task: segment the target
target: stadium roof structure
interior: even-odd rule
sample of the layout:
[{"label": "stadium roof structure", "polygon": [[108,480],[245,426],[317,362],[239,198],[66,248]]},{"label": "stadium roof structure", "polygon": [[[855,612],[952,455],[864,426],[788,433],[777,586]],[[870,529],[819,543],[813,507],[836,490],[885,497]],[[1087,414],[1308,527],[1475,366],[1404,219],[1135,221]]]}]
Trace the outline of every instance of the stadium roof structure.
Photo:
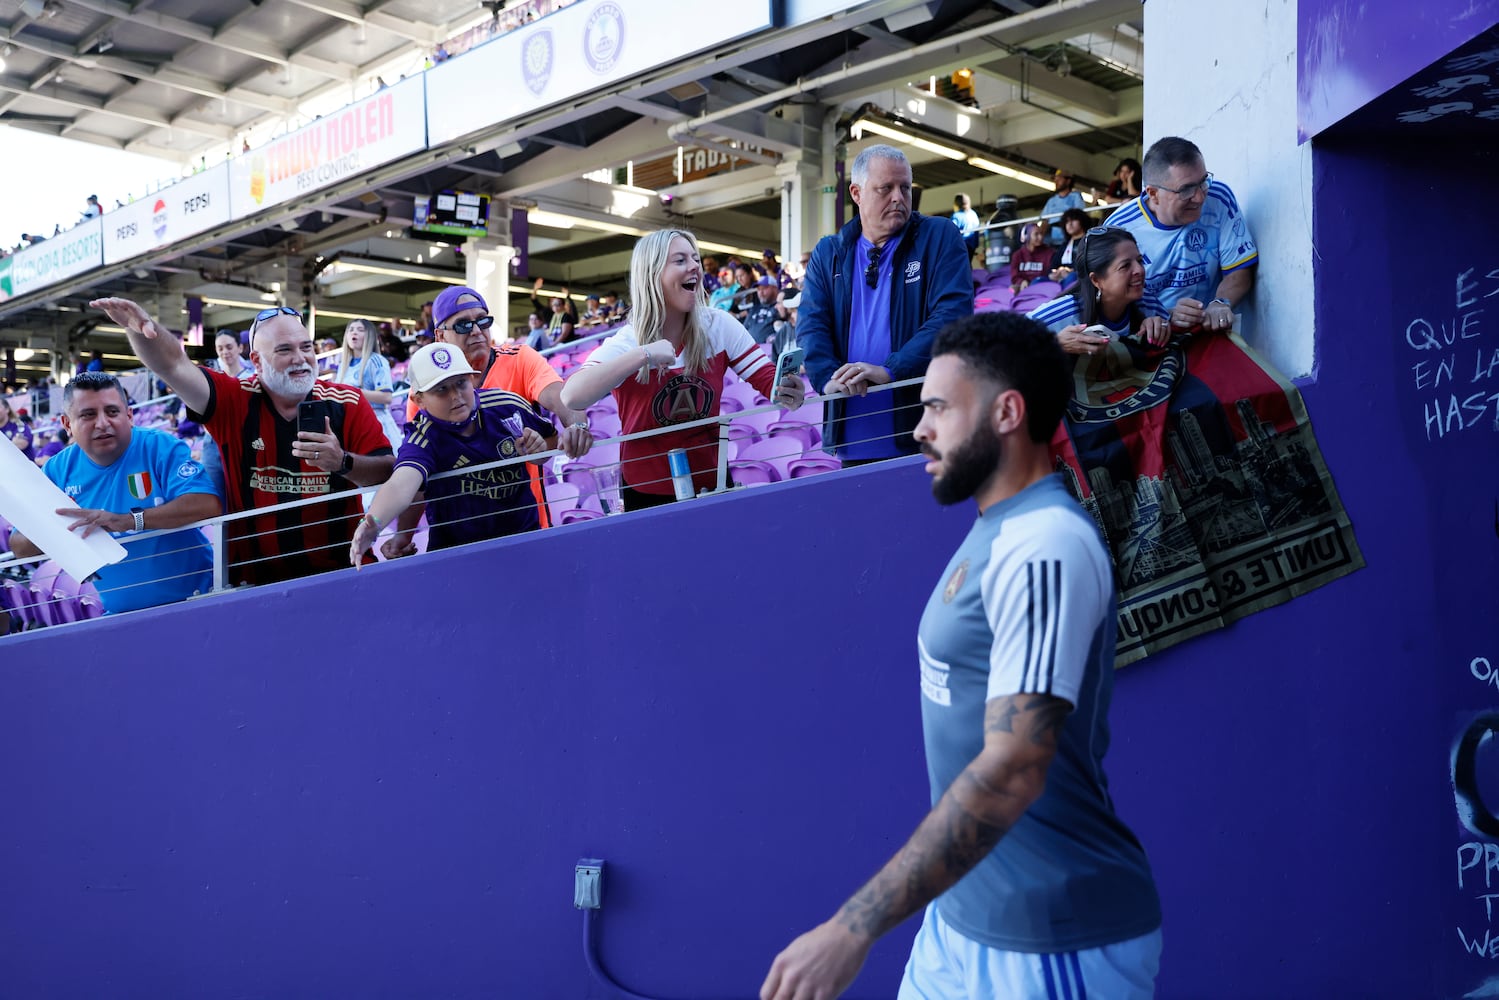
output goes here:
[{"label": "stadium roof structure", "polygon": [[[1120,155],[1139,155],[1143,114],[1143,42],[1138,0],[877,0],[841,7],[827,0],[801,0],[827,13],[725,42],[562,102],[528,108],[300,197],[271,205],[203,234],[0,303],[6,340],[39,349],[24,378],[44,373],[49,351],[98,348],[123,361],[129,347],[85,306],[96,295],[126,295],[175,315],[187,295],[204,299],[207,327],[243,325],[260,303],[317,299],[320,316],[409,317],[444,284],[464,280],[457,246],[412,229],[414,206],[440,190],[487,193],[510,208],[531,208],[529,267],[555,287],[624,289],[632,234],[606,222],[609,197],[644,198],[634,222],[640,229],[683,223],[716,244],[752,249],[780,245],[782,168],[802,148],[833,142],[851,157],[864,141],[890,141],[858,132],[859,122],[895,127],[908,136],[961,150],[958,158],[907,148],[928,212],[944,210],[957,189],[982,202],[1017,185],[969,162],[998,160],[1039,178],[1058,166],[1101,186]],[[235,141],[248,128],[269,140],[307,121],[309,102],[326,101],[327,114],[371,92],[369,73],[408,60],[417,68],[440,42],[482,28],[495,12],[473,0],[265,0],[230,4],[220,0],[0,0],[0,46],[7,31],[17,48],[0,80],[0,122],[190,162]],[[693,148],[737,151],[744,159],[730,173],[637,186],[625,183],[625,165],[655,162]],[[936,86],[962,67],[971,73],[971,87],[960,99]],[[538,31],[569,13],[562,10],[514,32]],[[1039,186],[1018,186],[1023,204],[1047,195]],[[434,76],[480,54],[477,50],[438,68]]]}]

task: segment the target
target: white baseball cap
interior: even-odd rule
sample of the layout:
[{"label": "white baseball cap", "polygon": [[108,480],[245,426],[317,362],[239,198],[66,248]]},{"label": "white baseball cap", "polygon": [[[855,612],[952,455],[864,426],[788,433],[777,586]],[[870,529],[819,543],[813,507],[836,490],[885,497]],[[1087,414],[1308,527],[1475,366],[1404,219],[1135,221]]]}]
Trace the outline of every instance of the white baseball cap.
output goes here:
[{"label": "white baseball cap", "polygon": [[450,344],[436,343],[423,346],[411,356],[408,369],[408,381],[413,391],[426,392],[442,381],[461,374],[477,374],[467,361],[463,352]]}]

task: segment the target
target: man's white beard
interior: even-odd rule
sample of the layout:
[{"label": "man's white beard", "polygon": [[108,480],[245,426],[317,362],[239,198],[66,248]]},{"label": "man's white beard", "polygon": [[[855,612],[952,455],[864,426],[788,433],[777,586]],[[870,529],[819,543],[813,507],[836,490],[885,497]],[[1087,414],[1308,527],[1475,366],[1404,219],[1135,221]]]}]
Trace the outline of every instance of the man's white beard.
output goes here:
[{"label": "man's white beard", "polygon": [[295,377],[278,370],[267,368],[260,373],[261,383],[273,394],[289,397],[302,397],[308,393],[316,382],[316,373],[309,371],[305,376]]}]

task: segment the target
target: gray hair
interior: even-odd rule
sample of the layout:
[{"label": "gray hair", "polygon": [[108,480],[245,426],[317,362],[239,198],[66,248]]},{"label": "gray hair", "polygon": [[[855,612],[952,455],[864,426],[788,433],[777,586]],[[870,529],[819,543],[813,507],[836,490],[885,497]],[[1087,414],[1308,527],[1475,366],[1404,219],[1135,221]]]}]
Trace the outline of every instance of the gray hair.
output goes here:
[{"label": "gray hair", "polygon": [[851,183],[862,186],[866,183],[871,162],[876,159],[881,159],[894,161],[909,168],[909,162],[902,150],[887,144],[876,144],[868,147],[859,153],[852,165],[850,172]]},{"label": "gray hair", "polygon": [[1166,179],[1166,174],[1172,167],[1197,164],[1203,162],[1202,153],[1195,143],[1181,137],[1170,136],[1157,140],[1147,151],[1143,160],[1143,179],[1145,184],[1158,185]]}]

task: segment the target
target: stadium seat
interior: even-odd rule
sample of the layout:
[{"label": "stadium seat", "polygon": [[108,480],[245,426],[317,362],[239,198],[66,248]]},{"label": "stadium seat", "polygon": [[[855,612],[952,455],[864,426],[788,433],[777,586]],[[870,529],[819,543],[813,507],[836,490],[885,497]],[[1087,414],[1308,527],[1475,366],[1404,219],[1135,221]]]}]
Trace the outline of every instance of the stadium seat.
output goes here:
[{"label": "stadium seat", "polygon": [[34,616],[39,623],[45,625],[53,625],[59,623],[54,614],[53,594],[56,576],[61,572],[61,568],[54,560],[47,560],[34,568],[27,585],[30,605]]},{"label": "stadium seat", "polygon": [[788,462],[789,477],[793,479],[806,477],[823,473],[841,470],[841,461],[833,456],[805,456],[793,459]]},{"label": "stadium seat", "polygon": [[795,440],[803,452],[812,450],[821,444],[821,433],[817,426],[803,421],[779,420],[768,426],[768,439],[784,439]]},{"label": "stadium seat", "polygon": [[783,481],[781,475],[771,463],[763,461],[746,461],[732,460],[728,464],[729,474],[736,484],[751,487]]}]

